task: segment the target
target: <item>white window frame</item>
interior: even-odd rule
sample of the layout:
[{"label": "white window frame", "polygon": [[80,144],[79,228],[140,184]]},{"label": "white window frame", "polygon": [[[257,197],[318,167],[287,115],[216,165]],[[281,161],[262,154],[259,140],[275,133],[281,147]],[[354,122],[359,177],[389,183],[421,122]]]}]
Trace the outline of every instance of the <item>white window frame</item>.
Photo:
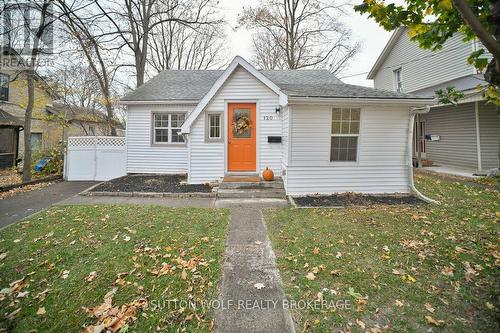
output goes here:
[{"label": "white window frame", "polygon": [[403,93],[403,87],[402,72],[402,68],[400,67],[392,71],[394,72],[393,73],[394,87],[394,88],[396,92]]},{"label": "white window frame", "polygon": [[[205,142],[208,143],[219,142],[223,142],[224,140],[224,114],[221,112],[206,112],[205,121]],[[211,126],[210,122],[211,116],[218,116],[220,120],[219,126],[220,128],[219,137],[211,137],[210,134],[210,126]]]},{"label": "white window frame", "polygon": [[[337,106],[332,108],[330,114],[331,114],[330,119],[330,153],[329,151],[330,164],[351,165],[357,165],[359,162],[360,140],[360,136],[362,120],[362,108],[358,107]],[[356,134],[351,134],[333,133],[333,117],[335,108],[340,110],[344,109],[355,110],[359,110],[359,114],[358,133]],[[355,160],[348,160],[344,161],[338,160],[332,160],[332,137],[357,137],[356,152],[356,156]],[[349,121],[349,130],[350,132],[351,121]]]},{"label": "white window frame", "polygon": [[[184,122],[186,119],[186,112],[174,112],[176,111],[162,112],[163,111],[157,112],[156,111],[151,113],[151,144],[154,146],[186,146],[186,141],[180,142],[172,142],[172,136],[173,130],[181,130],[181,126],[176,127],[172,127],[172,115],[180,115],[184,116]],[[155,118],[156,115],[168,115],[168,127],[156,127]],[[167,130],[167,142],[156,142],[156,129],[162,129]]]}]

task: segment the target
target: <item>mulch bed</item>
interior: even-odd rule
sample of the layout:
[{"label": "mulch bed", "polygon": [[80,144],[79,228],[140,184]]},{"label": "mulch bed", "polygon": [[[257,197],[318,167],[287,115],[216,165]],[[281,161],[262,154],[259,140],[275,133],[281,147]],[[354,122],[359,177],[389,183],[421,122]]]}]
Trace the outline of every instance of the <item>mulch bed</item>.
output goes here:
[{"label": "mulch bed", "polygon": [[426,204],[426,202],[414,196],[391,196],[365,195],[348,193],[346,194],[341,194],[318,196],[312,196],[294,197],[293,199],[298,206],[305,207],[330,207],[353,206],[387,205],[400,205],[407,204],[405,205]]},{"label": "mulch bed", "polygon": [[193,193],[197,192],[208,193],[213,192],[210,186],[206,184],[180,184],[187,180],[186,176],[180,175],[166,175],[152,174],[144,175],[140,175],[129,175],[111,180],[103,183],[91,189],[90,192],[150,192],[163,193],[167,192],[174,193]]}]

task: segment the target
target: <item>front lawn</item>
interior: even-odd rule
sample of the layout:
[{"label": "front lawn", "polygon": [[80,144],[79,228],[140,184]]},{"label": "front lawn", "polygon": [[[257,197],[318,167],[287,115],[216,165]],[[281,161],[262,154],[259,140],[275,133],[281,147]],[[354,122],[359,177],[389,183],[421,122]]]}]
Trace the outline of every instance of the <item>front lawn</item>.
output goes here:
[{"label": "front lawn", "polygon": [[113,331],[127,332],[174,331],[210,331],[212,323],[211,311],[205,307],[186,306],[189,299],[198,305],[217,297],[217,285],[221,272],[221,263],[228,218],[227,210],[203,209],[177,209],[149,206],[66,206],[55,207],[0,231],[0,332],[81,332],[98,332],[105,327]]},{"label": "front lawn", "polygon": [[490,332],[499,331],[500,249],[499,242],[500,192],[419,175],[416,186],[424,193],[441,201],[443,205],[395,206],[374,206],[369,208],[327,209],[282,209],[266,211],[266,219],[287,295],[293,301],[318,301],[307,307],[299,303],[292,307],[292,315],[300,331],[316,332],[351,331],[388,332]]}]

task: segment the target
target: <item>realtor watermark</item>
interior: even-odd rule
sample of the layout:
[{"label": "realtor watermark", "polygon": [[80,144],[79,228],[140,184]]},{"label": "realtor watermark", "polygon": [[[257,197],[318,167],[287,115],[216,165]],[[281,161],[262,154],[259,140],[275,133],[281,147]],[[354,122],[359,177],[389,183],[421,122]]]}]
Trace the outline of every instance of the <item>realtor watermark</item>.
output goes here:
[{"label": "realtor watermark", "polygon": [[313,299],[315,300],[289,300],[285,299],[281,300],[271,299],[217,299],[198,302],[191,300],[165,299],[153,299],[150,303],[152,311],[167,309],[173,310],[188,309],[195,309],[199,308],[217,310],[271,310],[278,309],[295,310],[293,309],[318,311],[325,310],[348,310],[352,309],[352,301],[347,299],[337,300]]},{"label": "realtor watermark", "polygon": [[36,66],[46,66],[52,64],[53,60],[51,56],[54,54],[54,35],[55,23],[53,4],[49,2],[44,20],[44,24],[41,23],[41,9],[44,3],[44,0],[3,0],[0,5],[0,42],[2,50],[2,58],[0,63],[0,67],[18,68],[20,69],[24,68],[31,57],[36,46],[37,55]]}]

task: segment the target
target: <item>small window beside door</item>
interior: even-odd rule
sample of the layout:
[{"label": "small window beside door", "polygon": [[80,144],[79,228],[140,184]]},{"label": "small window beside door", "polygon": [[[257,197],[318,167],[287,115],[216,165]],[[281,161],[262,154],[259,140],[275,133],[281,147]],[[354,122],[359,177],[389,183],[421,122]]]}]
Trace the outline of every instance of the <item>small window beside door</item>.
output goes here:
[{"label": "small window beside door", "polygon": [[217,113],[207,112],[205,120],[206,120],[205,133],[205,142],[223,142],[223,113]]}]

